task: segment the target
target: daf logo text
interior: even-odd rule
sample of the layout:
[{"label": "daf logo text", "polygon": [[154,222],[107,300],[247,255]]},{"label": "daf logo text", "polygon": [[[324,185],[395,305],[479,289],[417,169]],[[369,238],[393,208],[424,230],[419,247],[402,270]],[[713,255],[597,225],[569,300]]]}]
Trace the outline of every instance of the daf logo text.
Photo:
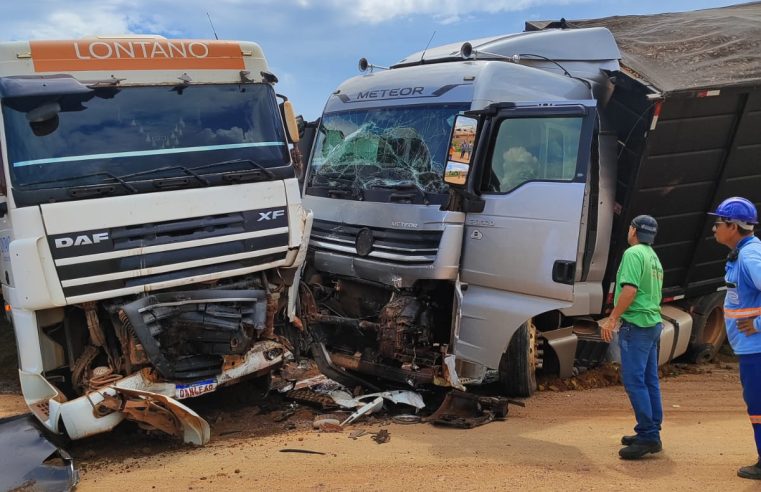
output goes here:
[{"label": "daf logo text", "polygon": [[73,237],[63,237],[55,239],[54,243],[56,248],[65,248],[73,246],[91,245],[100,243],[109,239],[109,232],[104,232],[102,233],[97,233],[90,235],[80,235]]}]

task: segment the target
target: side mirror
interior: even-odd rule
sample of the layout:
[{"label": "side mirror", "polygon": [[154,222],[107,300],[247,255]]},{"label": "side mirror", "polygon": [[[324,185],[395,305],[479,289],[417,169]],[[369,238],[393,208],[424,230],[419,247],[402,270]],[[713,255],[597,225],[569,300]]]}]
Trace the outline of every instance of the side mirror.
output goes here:
[{"label": "side mirror", "polygon": [[298,123],[292,103],[289,101],[284,101],[281,105],[281,109],[289,140],[292,143],[298,143],[300,139],[300,132]]},{"label": "side mirror", "polygon": [[443,178],[444,182],[452,186],[458,187],[462,187],[466,184],[469,172],[476,141],[476,135],[478,120],[474,118],[462,115],[457,115],[454,123],[452,132],[449,143],[448,159]]}]

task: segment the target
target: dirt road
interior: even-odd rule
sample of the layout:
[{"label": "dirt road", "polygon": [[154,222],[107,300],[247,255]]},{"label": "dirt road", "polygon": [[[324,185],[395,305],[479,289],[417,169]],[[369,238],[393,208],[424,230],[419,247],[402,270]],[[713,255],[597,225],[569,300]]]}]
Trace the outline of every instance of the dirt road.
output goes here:
[{"label": "dirt road", "polygon": [[[355,425],[342,433],[319,433],[311,429],[313,411],[303,408],[285,422],[273,422],[274,413],[261,406],[268,404],[202,403],[200,410],[212,425],[212,442],[204,448],[192,448],[159,438],[144,436],[128,426],[111,434],[75,443],[71,448],[83,478],[78,490],[224,490],[503,490],[514,486],[542,490],[758,490],[759,484],[736,478],[735,469],[754,460],[752,434],[742,401],[736,368],[726,365],[710,366],[704,374],[685,374],[662,381],[666,419],[663,432],[664,452],[637,462],[620,461],[617,455],[621,433],[629,433],[634,422],[622,386],[581,391],[541,392],[527,402],[526,408],[512,407],[508,419],[471,430],[437,428],[427,424],[403,425],[380,421]],[[382,428],[390,430],[391,442],[377,445],[368,434],[353,440],[348,435],[357,428],[375,432]],[[0,395],[0,414],[24,410],[17,395]],[[319,451],[325,455],[279,452],[285,448]]]}]

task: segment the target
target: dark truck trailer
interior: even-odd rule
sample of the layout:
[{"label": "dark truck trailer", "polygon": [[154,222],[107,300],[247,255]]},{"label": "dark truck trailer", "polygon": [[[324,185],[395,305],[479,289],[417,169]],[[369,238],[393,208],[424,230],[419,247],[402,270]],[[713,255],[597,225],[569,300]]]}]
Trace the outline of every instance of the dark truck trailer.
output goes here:
[{"label": "dark truck trailer", "polygon": [[690,345],[692,358],[696,360],[710,360],[725,338],[721,305],[723,300],[726,248],[715,241],[712,232],[713,218],[707,215],[722,200],[731,196],[745,196],[758,207],[761,203],[761,15],[761,1],[729,7],[691,12],[554,22],[526,22],[526,31],[565,27],[572,28],[605,27],[612,32],[621,53],[621,71],[614,76],[615,89],[607,108],[619,141],[615,212],[609,260],[605,281],[612,293],[618,263],[626,247],[626,231],[633,218],[640,214],[653,215],[659,223],[659,233],[654,247],[664,267],[664,301],[686,299],[682,303],[697,316]]}]

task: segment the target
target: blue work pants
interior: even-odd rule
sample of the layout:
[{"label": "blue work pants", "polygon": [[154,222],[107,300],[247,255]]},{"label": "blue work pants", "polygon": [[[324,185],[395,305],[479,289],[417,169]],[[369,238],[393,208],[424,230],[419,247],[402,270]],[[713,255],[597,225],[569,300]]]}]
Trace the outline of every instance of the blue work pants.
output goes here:
[{"label": "blue work pants", "polygon": [[618,334],[619,344],[621,355],[621,374],[623,383],[634,411],[637,423],[634,429],[639,441],[660,442],[660,433],[663,416],[662,404],[658,373],[658,349],[662,327],[662,323],[649,327],[640,327],[624,320]]},{"label": "blue work pants", "polygon": [[[740,376],[743,389],[743,394],[746,404],[755,436],[755,441],[759,457],[759,462],[761,462],[761,353],[756,354],[738,355],[739,361]],[[761,334],[750,335],[753,336],[761,336]]]}]

